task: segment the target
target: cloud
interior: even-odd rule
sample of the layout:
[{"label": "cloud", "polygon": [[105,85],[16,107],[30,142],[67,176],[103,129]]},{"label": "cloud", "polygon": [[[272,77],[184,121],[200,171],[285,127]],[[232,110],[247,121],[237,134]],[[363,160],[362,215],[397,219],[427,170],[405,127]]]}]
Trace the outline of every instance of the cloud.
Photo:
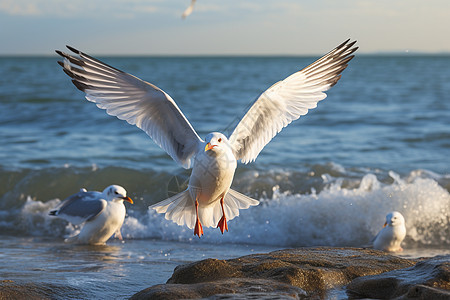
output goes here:
[{"label": "cloud", "polygon": [[37,1],[6,0],[2,0],[0,3],[0,12],[2,12],[8,15],[17,16],[34,16],[42,14],[34,2],[39,2]]},{"label": "cloud", "polygon": [[141,14],[149,14],[158,12],[158,4],[163,2],[160,0],[96,0],[9,0],[1,0],[0,5],[0,13],[6,14],[11,16],[34,17],[58,17],[62,18],[89,17],[107,16],[110,18],[132,18]]}]

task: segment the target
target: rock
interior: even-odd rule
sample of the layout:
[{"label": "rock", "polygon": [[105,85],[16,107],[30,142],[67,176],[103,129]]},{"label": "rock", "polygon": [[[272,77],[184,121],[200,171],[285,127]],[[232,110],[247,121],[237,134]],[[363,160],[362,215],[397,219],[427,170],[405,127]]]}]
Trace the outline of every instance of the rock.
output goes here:
[{"label": "rock", "polygon": [[439,256],[418,262],[415,266],[409,268],[392,271],[377,275],[357,278],[352,281],[347,287],[347,294],[354,299],[366,298],[385,299],[391,298],[406,299],[450,299],[450,254],[443,256]]},{"label": "rock", "polygon": [[72,298],[76,297],[79,298],[83,294],[81,291],[63,286],[55,285],[28,283],[20,283],[10,280],[0,280],[0,299],[25,299],[30,300],[57,299]]},{"label": "rock", "polygon": [[417,261],[399,258],[377,250],[354,248],[340,248],[320,247],[318,248],[301,248],[276,251],[266,254],[256,254],[228,260],[208,259],[184,265],[178,266],[166,285],[158,285],[147,289],[133,296],[132,299],[169,299],[219,297],[218,295],[231,294],[235,297],[243,297],[256,292],[259,288],[268,293],[282,297],[288,297],[299,298],[304,296],[303,290],[307,292],[309,296],[322,294],[332,288],[344,286],[357,277],[378,274],[415,265]]},{"label": "rock", "polygon": [[9,280],[2,280],[0,283],[0,299],[28,299],[32,300],[37,299],[51,299],[49,293],[50,291],[40,288],[34,284],[18,284],[13,281]]},{"label": "rock", "polygon": [[407,299],[421,299],[425,300],[429,299],[438,300],[446,300],[450,299],[450,292],[440,289],[433,288],[428,286],[421,285],[417,285],[415,286],[414,286],[409,289],[407,294],[402,296],[398,298],[398,300]]},{"label": "rock", "polygon": [[197,299],[201,298],[216,299],[282,299],[298,299],[306,296],[306,292],[299,288],[286,284],[262,279],[240,278],[219,280],[201,283],[187,284],[163,284],[154,286],[144,290],[132,296],[129,300],[146,299]]},{"label": "rock", "polygon": [[307,291],[313,291],[322,290],[346,284],[356,277],[377,274],[414,265],[417,262],[389,255],[384,252],[366,249],[344,248],[299,248],[272,252],[268,254],[258,254],[241,257],[236,259],[226,260],[209,259],[177,267],[167,283],[178,284],[189,284],[228,278],[259,278],[275,280],[299,287]]}]

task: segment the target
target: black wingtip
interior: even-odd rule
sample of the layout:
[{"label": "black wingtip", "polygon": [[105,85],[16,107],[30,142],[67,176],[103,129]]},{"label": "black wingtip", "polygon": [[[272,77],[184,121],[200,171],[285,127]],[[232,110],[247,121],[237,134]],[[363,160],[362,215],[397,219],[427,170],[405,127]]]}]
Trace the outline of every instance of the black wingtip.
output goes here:
[{"label": "black wingtip", "polygon": [[75,87],[81,91],[86,92],[84,91],[90,87],[88,85],[74,79],[72,79],[72,83],[76,86]]},{"label": "black wingtip", "polygon": [[340,80],[342,75],[340,74],[334,77],[332,83],[331,81],[330,87],[332,87]]},{"label": "black wingtip", "polygon": [[66,53],[59,50],[55,50],[56,53],[62,57],[67,58],[69,58],[70,55]]},{"label": "black wingtip", "polygon": [[50,211],[49,214],[49,215],[54,216],[56,216],[57,212],[57,210],[52,210],[54,211]]},{"label": "black wingtip", "polygon": [[[349,44],[348,45],[349,49],[350,48],[354,45],[355,45],[357,41],[356,40],[354,41]],[[348,39],[347,41],[349,41]]]},{"label": "black wingtip", "polygon": [[63,66],[63,70],[66,74],[67,75],[72,78],[74,78],[74,76],[73,72],[72,72],[64,67]]},{"label": "black wingtip", "polygon": [[55,50],[56,53],[60,56],[66,58],[69,56],[68,54],[59,50]]},{"label": "black wingtip", "polygon": [[76,54],[78,54],[78,55],[82,53],[78,50],[68,45],[65,46],[68,48],[68,49]]},{"label": "black wingtip", "polygon": [[338,49],[346,45],[350,40],[350,38],[348,39],[336,47]]}]

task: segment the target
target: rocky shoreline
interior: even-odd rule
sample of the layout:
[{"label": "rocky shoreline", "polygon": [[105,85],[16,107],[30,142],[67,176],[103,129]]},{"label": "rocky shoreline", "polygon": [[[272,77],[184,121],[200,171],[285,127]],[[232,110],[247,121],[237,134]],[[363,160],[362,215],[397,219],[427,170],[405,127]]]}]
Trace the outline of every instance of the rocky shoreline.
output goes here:
[{"label": "rocky shoreline", "polygon": [[372,249],[317,247],[280,250],[264,254],[255,254],[227,260],[209,259],[178,266],[166,284],[155,285],[137,293],[129,299],[135,300],[150,299],[196,299],[201,298],[220,299],[326,299],[331,290],[342,289],[349,299],[365,299],[369,298],[380,299],[394,298],[403,299],[450,299],[450,255],[419,259],[405,259]]},{"label": "rocky shoreline", "polygon": [[[443,255],[430,258],[409,259],[397,257],[381,251],[359,248],[313,247],[281,250],[268,253],[249,255],[229,260],[207,259],[176,267],[170,279],[164,284],[154,285],[131,296],[131,300],[154,299],[327,299],[331,298],[368,299],[450,299],[450,255]],[[44,286],[32,283],[22,284],[9,280],[0,280],[0,299],[58,299],[79,298],[83,294],[83,290],[72,290],[67,287],[54,285]],[[145,280],[144,273],[140,280]]]}]

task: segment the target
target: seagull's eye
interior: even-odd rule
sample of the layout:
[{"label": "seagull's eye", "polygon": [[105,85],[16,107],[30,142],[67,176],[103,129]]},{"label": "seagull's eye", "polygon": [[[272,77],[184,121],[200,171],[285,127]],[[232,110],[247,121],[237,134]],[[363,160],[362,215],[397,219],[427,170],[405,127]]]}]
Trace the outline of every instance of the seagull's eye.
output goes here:
[{"label": "seagull's eye", "polygon": [[222,138],[219,138],[218,141],[219,143],[222,142]]},{"label": "seagull's eye", "polygon": [[114,191],[115,194],[120,194],[116,191]]}]

